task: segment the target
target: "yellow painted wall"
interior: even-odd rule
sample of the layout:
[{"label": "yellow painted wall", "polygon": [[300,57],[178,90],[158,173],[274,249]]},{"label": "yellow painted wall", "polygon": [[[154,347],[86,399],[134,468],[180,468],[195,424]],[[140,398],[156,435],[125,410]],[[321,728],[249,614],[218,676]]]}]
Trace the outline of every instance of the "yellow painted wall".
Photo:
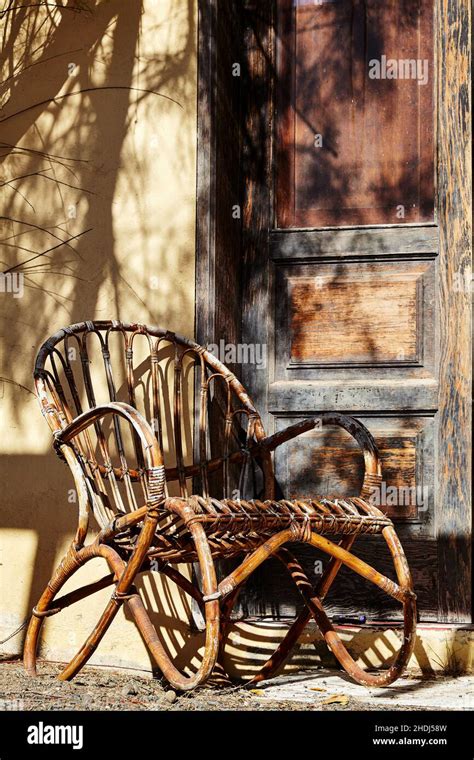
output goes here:
[{"label": "yellow painted wall", "polygon": [[[196,158],[196,0],[77,0],[65,11],[23,6],[0,20],[7,53],[1,74],[0,169],[1,235],[1,271],[22,262],[23,293],[0,292],[0,460],[1,485],[0,576],[0,640],[24,620],[62,556],[75,527],[76,505],[67,501],[73,482],[66,467],[52,454],[50,434],[32,394],[32,371],[36,350],[48,336],[62,326],[85,319],[114,318],[162,325],[191,336],[194,328],[194,261]],[[58,660],[69,658],[87,634],[110,594],[109,589],[47,621],[43,655]],[[134,627],[122,612],[92,661],[148,668],[151,662]],[[187,617],[175,592],[161,595],[164,616],[172,620],[170,643],[179,647],[188,626],[175,619]],[[77,582],[106,573],[99,559],[79,572]],[[23,638],[19,635],[0,648],[4,653],[20,652]],[[143,581],[151,607],[156,609],[154,580]],[[78,236],[69,245],[60,242]]]}]

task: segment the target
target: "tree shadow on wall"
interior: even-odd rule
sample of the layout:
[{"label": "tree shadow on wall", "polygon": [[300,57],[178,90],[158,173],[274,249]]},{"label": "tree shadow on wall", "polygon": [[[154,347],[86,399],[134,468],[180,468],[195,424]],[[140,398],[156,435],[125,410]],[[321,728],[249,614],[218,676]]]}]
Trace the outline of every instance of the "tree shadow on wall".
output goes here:
[{"label": "tree shadow on wall", "polygon": [[[5,382],[3,401],[15,423],[9,433],[16,436],[15,447],[26,437],[25,419],[36,419],[41,427],[37,405],[31,393],[33,360],[41,343],[58,327],[94,317],[134,319],[138,313],[151,323],[162,322],[180,330],[184,313],[192,312],[193,293],[185,277],[176,278],[177,261],[180,269],[192,264],[193,250],[185,247],[177,229],[182,214],[167,215],[167,186],[149,164],[150,151],[171,164],[179,180],[188,177],[194,165],[194,148],[185,131],[181,137],[179,119],[194,97],[195,29],[195,2],[148,3],[137,0],[70,0],[63,6],[46,3],[9,3],[1,13],[2,43],[0,98],[0,161],[2,165],[2,216],[0,220],[0,270],[24,276],[25,297],[16,299],[1,293],[3,360],[0,375]],[[27,603],[20,614],[28,614],[51,575],[67,538],[75,528],[75,505],[67,502],[73,483],[69,473],[56,459],[49,446],[46,454],[31,453],[29,438],[21,455],[1,457],[6,486],[3,496],[2,527],[36,535]],[[123,250],[127,236],[137,243],[129,250]],[[178,125],[175,131],[169,129],[170,119]],[[21,583],[29,573],[23,568]]]},{"label": "tree shadow on wall", "polygon": [[[179,115],[193,90],[192,68],[195,54],[195,20],[192,0],[178,8],[170,1],[168,15],[156,11],[142,36],[144,4],[141,0],[101,2],[97,0],[70,0],[64,7],[51,4],[10,4],[3,12],[3,72],[0,96],[2,101],[0,159],[3,164],[3,212],[0,243],[1,270],[24,275],[25,298],[9,299],[4,330],[10,346],[33,342],[36,348],[49,334],[53,319],[55,328],[103,313],[104,317],[121,315],[125,304],[134,304],[152,322],[180,312],[183,303],[193,302],[184,282],[167,283],[167,266],[181,256],[185,265],[193,253],[176,247],[176,233],[164,213],[163,198],[167,198],[158,176],[150,177],[147,162],[150,150],[165,156],[168,150],[167,135],[160,131],[160,118]],[[173,134],[172,150],[175,166],[189,169],[192,158],[188,143]],[[31,362],[24,362],[0,373],[15,382],[31,388]],[[129,232],[141,249],[117,250],[117,229],[123,237]],[[164,52],[158,56],[148,40],[157,35]],[[156,191],[153,206],[147,199]]]}]

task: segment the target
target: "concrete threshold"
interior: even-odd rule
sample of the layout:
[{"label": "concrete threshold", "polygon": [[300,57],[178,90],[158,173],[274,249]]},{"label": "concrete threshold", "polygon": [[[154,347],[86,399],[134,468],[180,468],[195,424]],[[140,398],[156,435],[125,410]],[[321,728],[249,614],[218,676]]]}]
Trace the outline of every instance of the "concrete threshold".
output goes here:
[{"label": "concrete threshold", "polygon": [[261,682],[254,697],[260,700],[284,701],[298,703],[302,708],[317,703],[345,706],[350,709],[353,701],[362,709],[390,710],[397,708],[428,710],[474,710],[474,678],[470,676],[439,676],[426,679],[410,677],[403,677],[390,686],[382,688],[367,688],[354,683],[343,673],[335,673],[326,669],[321,669],[281,675],[272,680]]}]

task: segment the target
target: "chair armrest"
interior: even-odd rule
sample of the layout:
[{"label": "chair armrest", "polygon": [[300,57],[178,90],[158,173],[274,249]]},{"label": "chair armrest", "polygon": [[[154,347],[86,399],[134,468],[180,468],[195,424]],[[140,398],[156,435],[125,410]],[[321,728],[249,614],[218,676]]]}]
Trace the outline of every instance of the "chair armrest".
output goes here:
[{"label": "chair armrest", "polygon": [[366,498],[372,494],[374,488],[379,488],[382,478],[382,472],[380,456],[374,438],[365,426],[358,420],[350,416],[334,412],[324,412],[317,416],[292,425],[260,441],[259,445],[270,451],[274,450],[284,443],[312,429],[328,425],[332,425],[340,427],[347,431],[358,443],[364,455],[365,473],[361,493]]},{"label": "chair armrest", "polygon": [[144,417],[129,404],[116,401],[94,407],[78,416],[64,428],[54,433],[56,447],[65,447],[75,437],[81,433],[88,427],[109,414],[121,417],[128,421],[136,433],[142,445],[145,457],[149,494],[148,505],[151,506],[162,499],[164,494],[165,472],[162,450],[150,426]]}]

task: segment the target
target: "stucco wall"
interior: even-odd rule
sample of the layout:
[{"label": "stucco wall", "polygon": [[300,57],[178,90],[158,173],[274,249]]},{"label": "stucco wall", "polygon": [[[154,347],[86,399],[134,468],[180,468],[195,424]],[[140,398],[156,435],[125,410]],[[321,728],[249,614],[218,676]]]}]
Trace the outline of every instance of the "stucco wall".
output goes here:
[{"label": "stucco wall", "polygon": [[[7,53],[2,75],[1,152],[1,258],[3,270],[21,264],[22,280],[9,280],[15,292],[0,292],[1,357],[0,380],[1,551],[0,640],[24,620],[63,554],[75,528],[76,504],[68,502],[72,481],[65,466],[52,453],[50,435],[31,392],[34,357],[41,342],[60,327],[83,319],[114,318],[162,325],[192,336],[194,327],[195,150],[196,135],[196,0],[92,0],[71,3],[64,11],[32,7],[6,14],[2,20]],[[57,661],[69,657],[84,639],[111,594],[109,589],[47,621],[42,654]],[[151,662],[135,628],[122,612],[92,661],[148,668]],[[186,632],[185,612],[177,594],[161,594],[161,615],[173,620],[170,637],[179,646]],[[77,583],[106,574],[99,559],[77,574]],[[156,581],[145,580],[144,586],[150,607],[156,609]],[[19,652],[23,641],[20,634],[2,647],[2,652]]]}]

